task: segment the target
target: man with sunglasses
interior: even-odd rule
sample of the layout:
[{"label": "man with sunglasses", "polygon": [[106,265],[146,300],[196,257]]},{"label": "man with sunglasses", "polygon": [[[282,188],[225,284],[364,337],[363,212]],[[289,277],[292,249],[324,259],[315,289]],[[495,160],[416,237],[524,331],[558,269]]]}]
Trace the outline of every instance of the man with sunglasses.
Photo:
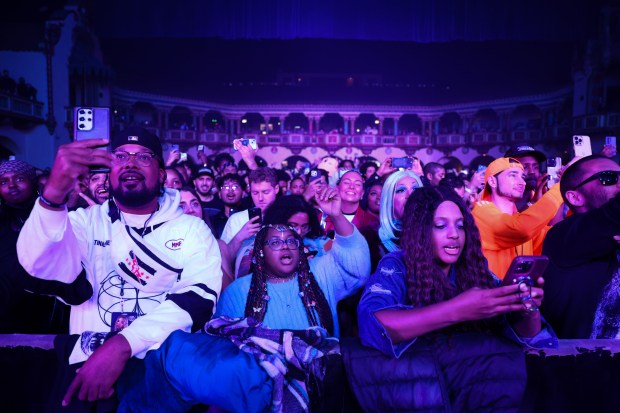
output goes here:
[{"label": "man with sunglasses", "polygon": [[593,155],[580,159],[566,169],[561,177],[560,188],[563,199],[572,212],[565,220],[555,225],[548,233],[543,246],[543,254],[551,259],[545,274],[545,300],[541,310],[560,338],[618,338],[620,319],[620,276],[617,272],[619,267],[620,217],[620,166],[612,160],[600,155]]},{"label": "man with sunglasses", "polygon": [[[76,335],[67,344],[66,353],[70,353],[68,371],[61,369],[59,378],[72,380],[64,396],[60,394],[49,410],[57,409],[70,403],[73,397],[90,401],[108,398],[114,393],[113,386],[131,357],[144,358],[148,350],[156,348],[175,330],[196,331],[211,317],[221,286],[220,252],[214,237],[202,219],[185,214],[179,206],[180,198],[178,191],[162,189],[165,175],[160,139],[143,128],[131,127],[117,133],[111,140],[112,153],[98,148],[109,143],[106,138],[74,142],[60,147],[46,185],[20,235],[17,248],[21,264],[33,276],[66,284],[79,280],[83,288],[71,303],[70,333]],[[109,186],[111,198],[108,202],[67,213],[66,204],[67,196],[81,176],[86,176],[92,166],[109,167]],[[120,314],[128,314],[137,318],[121,332],[114,334],[113,322]],[[93,352],[86,343],[93,334],[107,336],[105,342]]]}]

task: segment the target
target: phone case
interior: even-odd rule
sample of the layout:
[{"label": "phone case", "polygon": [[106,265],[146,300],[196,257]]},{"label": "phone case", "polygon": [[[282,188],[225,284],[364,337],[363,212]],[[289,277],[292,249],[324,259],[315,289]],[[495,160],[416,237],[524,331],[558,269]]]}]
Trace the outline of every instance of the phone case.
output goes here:
[{"label": "phone case", "polygon": [[110,115],[109,108],[97,107],[74,107],[74,140],[77,141],[92,139],[106,138],[110,139]]},{"label": "phone case", "polygon": [[510,285],[521,282],[524,278],[528,278],[532,281],[543,274],[547,266],[549,261],[546,256],[516,256],[513,260],[503,280],[503,285]]},{"label": "phone case", "polygon": [[257,207],[253,207],[248,210],[248,214],[249,220],[250,220],[257,216],[259,217],[258,222],[258,223],[262,223],[262,211]]},{"label": "phone case", "polygon": [[579,157],[583,157],[592,155],[591,143],[589,136],[583,135],[574,135],[573,138],[573,145],[575,156]]},{"label": "phone case", "polygon": [[[74,118],[74,140],[79,141],[104,138],[110,139],[110,112],[109,108],[101,107],[75,107],[73,112]],[[108,173],[110,168],[103,166],[91,166],[89,170],[93,173]],[[109,145],[98,148],[102,150],[111,151],[111,145]]]}]

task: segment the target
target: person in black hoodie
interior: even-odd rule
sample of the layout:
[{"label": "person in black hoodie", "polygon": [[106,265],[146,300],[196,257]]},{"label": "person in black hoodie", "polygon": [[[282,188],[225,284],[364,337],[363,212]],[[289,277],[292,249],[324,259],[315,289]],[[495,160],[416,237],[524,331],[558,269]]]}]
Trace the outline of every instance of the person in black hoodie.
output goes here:
[{"label": "person in black hoodie", "polygon": [[565,203],[573,213],[550,229],[543,244],[543,255],[549,256],[549,265],[545,273],[545,301],[541,310],[560,338],[572,339],[585,338],[618,338],[620,322],[620,274],[619,270],[620,214],[620,166],[614,161],[598,154],[582,158],[567,168],[561,176],[560,191]]},{"label": "person in black hoodie", "polygon": [[0,326],[0,333],[12,333],[41,334],[64,333],[68,332],[68,307],[54,297],[38,294],[52,294],[55,289],[64,287],[33,278],[18,264],[16,249],[17,238],[24,223],[30,214],[36,199],[36,178],[35,169],[26,162],[19,160],[11,160],[0,164]]}]

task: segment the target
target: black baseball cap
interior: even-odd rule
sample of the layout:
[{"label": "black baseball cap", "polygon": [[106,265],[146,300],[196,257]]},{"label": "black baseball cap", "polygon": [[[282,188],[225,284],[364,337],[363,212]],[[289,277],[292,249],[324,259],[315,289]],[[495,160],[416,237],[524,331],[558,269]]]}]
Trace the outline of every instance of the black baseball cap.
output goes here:
[{"label": "black baseball cap", "polygon": [[160,166],[163,166],[163,152],[161,142],[157,136],[144,128],[136,126],[131,126],[114,134],[111,140],[111,149],[114,150],[123,145],[130,144],[134,144],[142,146],[148,149],[157,156]]},{"label": "black baseball cap", "polygon": [[208,167],[204,166],[202,166],[196,171],[195,178],[197,178],[203,175],[207,175],[209,176],[213,179],[215,179],[215,175],[212,169]]},{"label": "black baseball cap", "polygon": [[519,158],[525,156],[531,156],[535,158],[540,164],[546,161],[546,155],[539,151],[528,145],[520,145],[518,146],[513,146],[505,153],[504,157],[509,158]]}]

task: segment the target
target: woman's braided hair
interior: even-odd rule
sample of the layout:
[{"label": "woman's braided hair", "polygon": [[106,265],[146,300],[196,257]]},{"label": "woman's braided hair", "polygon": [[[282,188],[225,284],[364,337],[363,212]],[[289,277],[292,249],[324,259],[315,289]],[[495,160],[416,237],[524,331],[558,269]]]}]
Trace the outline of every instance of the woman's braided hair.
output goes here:
[{"label": "woman's braided hair", "polygon": [[281,232],[288,231],[299,241],[299,254],[300,260],[297,271],[299,290],[299,296],[303,303],[310,326],[323,326],[330,335],[334,335],[334,323],[330,307],[324,294],[310,269],[304,250],[303,240],[292,227],[281,225],[267,225],[262,227],[256,236],[253,251],[252,260],[254,264],[254,268],[245,308],[245,317],[252,317],[258,321],[263,321],[267,310],[269,298],[267,291],[267,275],[265,269],[264,249],[268,231],[271,228]]}]

